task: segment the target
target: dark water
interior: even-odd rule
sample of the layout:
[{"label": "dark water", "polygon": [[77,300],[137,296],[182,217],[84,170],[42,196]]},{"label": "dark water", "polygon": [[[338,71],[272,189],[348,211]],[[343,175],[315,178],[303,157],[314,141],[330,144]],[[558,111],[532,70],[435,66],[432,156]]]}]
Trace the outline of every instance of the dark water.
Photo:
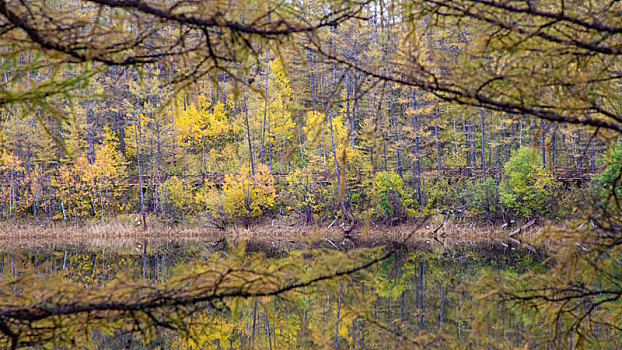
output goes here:
[{"label": "dark water", "polygon": [[[494,242],[455,244],[449,253],[429,243],[423,243],[401,246],[392,257],[351,278],[336,280],[316,288],[307,288],[295,297],[270,297],[237,299],[222,308],[202,307],[193,317],[202,325],[186,335],[157,327],[155,334],[146,335],[121,331],[106,334],[96,331],[88,335],[88,346],[100,349],[186,349],[272,349],[295,348],[383,349],[402,348],[521,348],[527,345],[521,319],[512,314],[501,315],[499,319],[488,320],[485,334],[474,332],[473,324],[472,294],[466,284],[486,269],[523,271],[537,264],[538,258],[529,252]],[[166,241],[155,244],[132,243],[115,247],[84,244],[46,245],[5,249],[0,253],[0,281],[4,283],[26,273],[33,273],[51,283],[56,279],[68,279],[89,288],[103,286],[120,274],[149,285],[157,284],[174,278],[180,267],[191,268],[194,261],[208,258],[213,254],[228,254],[228,246],[224,241],[210,242],[185,242]],[[266,254],[266,264],[272,259],[287,259],[290,253],[268,242],[249,242],[246,247],[248,254]],[[332,254],[329,249],[322,254]]]}]

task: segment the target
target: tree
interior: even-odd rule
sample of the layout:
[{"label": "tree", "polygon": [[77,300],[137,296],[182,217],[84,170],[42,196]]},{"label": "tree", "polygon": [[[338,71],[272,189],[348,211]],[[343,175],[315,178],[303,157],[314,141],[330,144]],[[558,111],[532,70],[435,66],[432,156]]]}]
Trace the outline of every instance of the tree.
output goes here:
[{"label": "tree", "polygon": [[16,184],[15,173],[23,170],[20,160],[15,156],[3,150],[0,154],[0,171],[11,180],[7,188],[3,187],[2,190],[3,197],[2,206],[2,215],[10,218],[14,218],[14,213],[17,209],[16,198]]},{"label": "tree", "polygon": [[285,190],[279,193],[279,199],[285,203],[288,210],[292,210],[298,214],[302,219],[303,223],[308,224],[316,224],[316,215],[320,214],[323,210],[325,205],[324,200],[325,199],[322,186],[318,179],[313,176],[308,169],[304,170],[298,170],[288,175]]},{"label": "tree", "polygon": [[248,226],[250,218],[260,215],[263,211],[270,210],[274,204],[276,196],[274,186],[274,178],[266,165],[258,165],[255,170],[255,174],[251,175],[249,169],[242,167],[240,175],[226,175],[223,187],[224,205],[224,211],[232,218],[239,217],[243,218],[246,227]]},{"label": "tree", "polygon": [[[519,115],[524,114],[551,121],[588,125],[622,132],[622,126],[618,104],[620,93],[618,87],[621,49],[620,44],[621,20],[617,14],[622,6],[618,3],[600,2],[591,4],[543,1],[536,4],[528,2],[435,0],[431,1],[398,1],[388,12],[388,16],[395,16],[393,25],[400,29],[402,45],[398,46],[395,53],[380,62],[354,61],[336,51],[330,50],[329,43],[316,38],[308,48],[322,54],[332,61],[356,70],[370,77],[432,92],[436,97],[445,101]],[[451,34],[444,37],[448,49],[441,51],[421,39],[428,27]],[[533,48],[538,48],[538,53],[534,55]]]},{"label": "tree", "polygon": [[[49,111],[53,110],[50,97],[71,93],[74,88],[84,88],[88,83],[88,79],[105,66],[143,66],[149,64],[185,63],[183,68],[168,76],[170,82],[191,83],[195,78],[215,72],[231,75],[227,62],[242,62],[246,64],[257,58],[255,45],[276,44],[297,33],[306,33],[327,27],[332,27],[357,15],[366,3],[343,1],[339,7],[328,6],[316,13],[306,12],[307,6],[302,3],[285,3],[267,0],[256,5],[252,2],[216,3],[206,6],[189,5],[181,1],[162,3],[146,1],[104,0],[83,0],[64,6],[62,2],[47,2],[43,3],[2,0],[0,4],[0,25],[3,29],[0,40],[5,49],[2,53],[3,62],[12,68],[12,73],[0,91],[0,105],[12,103],[35,103]],[[53,73],[46,78],[37,80],[25,89],[19,89],[21,77],[46,68]],[[54,74],[57,69],[77,65],[81,68],[71,75]],[[28,52],[27,65],[21,61],[23,52]],[[60,28],[55,25],[60,17],[66,25]],[[329,6],[333,1],[324,1]]]}]

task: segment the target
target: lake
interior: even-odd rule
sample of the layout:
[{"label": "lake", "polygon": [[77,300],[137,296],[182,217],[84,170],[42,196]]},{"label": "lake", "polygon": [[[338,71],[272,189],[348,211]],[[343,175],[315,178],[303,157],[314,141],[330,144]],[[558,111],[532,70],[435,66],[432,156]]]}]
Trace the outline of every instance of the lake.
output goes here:
[{"label": "lake", "polygon": [[[391,250],[394,254],[367,268],[344,277],[326,280],[277,295],[215,299],[193,303],[190,309],[183,307],[167,309],[166,314],[122,314],[89,312],[83,317],[52,317],[44,325],[31,320],[12,328],[22,330],[20,342],[26,345],[43,345],[62,348],[89,347],[100,349],[276,349],[299,348],[378,349],[399,348],[517,348],[536,346],[527,342],[521,318],[511,313],[502,313],[495,319],[488,319],[475,330],[474,322],[477,312],[472,303],[473,295],[468,283],[484,271],[497,270],[525,271],[542,265],[542,257],[526,250],[493,240],[447,242],[445,248],[435,241],[419,240],[414,242],[383,242],[383,246],[367,253],[366,257],[378,257]],[[241,246],[221,239],[105,239],[70,243],[52,242],[37,244],[30,242],[5,244],[0,253],[0,279],[3,296],[27,294],[41,305],[73,305],[71,300],[60,297],[65,291],[81,303],[80,296],[121,282],[144,287],[134,289],[132,296],[141,299],[140,290],[154,290],[175,280],[180,276],[203,276],[214,272],[201,266],[207,261],[220,267],[233,257],[243,255],[252,259],[239,266],[287,266],[286,262],[297,257],[303,262],[326,258],[325,265],[312,266],[319,270],[345,258],[335,249],[352,250],[347,242],[322,241],[308,243],[315,249],[313,253],[299,250],[306,244],[290,239],[269,238],[245,240]],[[19,305],[20,301],[11,303],[2,302],[2,308]],[[94,292],[89,299],[107,298]],[[67,328],[56,327],[64,322],[75,325]],[[9,347],[11,343],[5,333],[3,344]],[[49,287],[56,292],[43,293]]]}]

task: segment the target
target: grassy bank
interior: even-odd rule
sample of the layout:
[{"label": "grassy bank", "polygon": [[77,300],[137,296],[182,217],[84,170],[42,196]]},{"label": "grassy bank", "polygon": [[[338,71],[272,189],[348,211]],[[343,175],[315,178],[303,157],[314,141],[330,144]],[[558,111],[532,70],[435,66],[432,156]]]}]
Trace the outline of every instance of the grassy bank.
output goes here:
[{"label": "grassy bank", "polygon": [[[0,225],[0,240],[4,245],[16,242],[20,244],[34,244],[46,242],[93,242],[97,245],[116,240],[137,241],[150,240],[154,242],[172,240],[218,240],[225,238],[230,241],[255,239],[256,240],[300,242],[321,240],[337,246],[346,239],[351,240],[366,241],[368,245],[379,244],[386,240],[401,241],[409,237],[418,240],[429,240],[436,243],[457,240],[503,239],[511,232],[516,230],[518,226],[509,229],[501,225],[472,221],[444,220],[444,216],[438,215],[425,219],[411,220],[395,225],[378,224],[371,222],[352,225],[341,220],[330,219],[320,220],[316,225],[302,225],[295,217],[279,216],[254,223],[247,228],[240,224],[233,224],[220,228],[198,220],[172,226],[157,220],[148,218],[147,230],[143,230],[140,221],[128,216],[118,217],[109,222],[103,223],[96,221],[72,224],[64,222],[53,222],[41,223],[24,221],[14,222],[5,222]],[[524,238],[531,237],[540,230],[541,225],[534,225],[521,234]]]}]

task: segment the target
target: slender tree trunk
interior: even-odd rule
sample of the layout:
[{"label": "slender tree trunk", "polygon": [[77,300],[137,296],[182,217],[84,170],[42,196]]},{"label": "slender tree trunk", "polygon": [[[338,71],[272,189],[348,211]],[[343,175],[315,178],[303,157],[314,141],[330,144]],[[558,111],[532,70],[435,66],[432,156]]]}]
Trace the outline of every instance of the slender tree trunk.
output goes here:
[{"label": "slender tree trunk", "polygon": [[458,141],[457,139],[456,124],[455,115],[452,115],[453,125],[454,140],[455,150],[455,166],[458,167],[460,166],[459,161]]},{"label": "slender tree trunk", "polygon": [[220,176],[221,173],[219,159],[220,154],[219,149],[219,137],[217,136],[214,137],[216,150],[215,156],[217,165],[217,171]]},{"label": "slender tree trunk", "polygon": [[103,225],[105,222],[104,218],[105,216],[105,211],[103,203],[103,199],[102,195],[101,188],[99,188],[100,205],[101,213],[101,221]]},{"label": "slender tree trunk", "polygon": [[507,147],[507,141],[506,126],[504,118],[504,115],[502,115],[502,119],[503,135],[504,156],[504,164],[507,163],[508,158]]},{"label": "slender tree trunk", "polygon": [[579,161],[579,168],[580,168],[582,172],[584,167],[583,162],[584,156],[583,158],[583,153],[584,153],[582,149],[583,145],[582,144],[582,134],[581,129],[578,128],[577,131],[577,154]]},{"label": "slender tree trunk", "polygon": [[423,329],[424,317],[424,305],[423,301],[424,295],[424,260],[422,259],[420,263],[420,267],[419,276],[420,277],[419,284],[419,299],[420,325],[420,329]]},{"label": "slender tree trunk", "polygon": [[590,173],[593,174],[595,173],[595,157],[594,144],[593,139],[590,139],[591,156],[590,157]]},{"label": "slender tree trunk", "polygon": [[[415,156],[413,170],[413,182],[416,182],[417,193],[418,203],[422,210],[424,206],[422,198],[421,185],[421,174],[420,165],[419,150],[418,121],[417,114],[413,112],[412,117],[412,122],[414,130],[415,136]],[[414,89],[412,95],[413,111],[416,110],[416,97]]]},{"label": "slender tree trunk", "polygon": [[[353,149],[355,145],[356,127],[356,102],[357,98],[356,93],[356,72],[352,72],[352,108],[352,112],[351,117],[352,115],[351,136],[351,143]],[[353,57],[353,63],[356,64],[356,48],[355,46]]]},{"label": "slender tree trunk", "polygon": [[254,345],[255,333],[256,327],[256,323],[257,305],[257,299],[256,297],[254,301],[253,318],[252,327],[252,331],[251,345],[255,346]]},{"label": "slender tree trunk", "polygon": [[485,150],[485,122],[484,117],[485,119],[484,111],[485,110],[481,109],[481,150],[482,164],[483,180],[485,183],[486,179],[486,169]]},{"label": "slender tree trunk", "polygon": [[442,331],[444,318],[444,311],[445,297],[446,291],[444,287],[441,287],[441,296],[440,305],[439,322],[441,331]]},{"label": "slender tree trunk", "polygon": [[554,170],[556,167],[556,160],[557,162],[556,152],[557,135],[556,131],[558,123],[554,123],[552,127],[552,131],[551,152],[551,169],[549,170]]},{"label": "slender tree trunk", "polygon": [[13,219],[14,219],[14,215],[15,197],[15,184],[14,186],[15,180],[15,170],[11,168],[10,171],[11,171],[10,190],[9,211],[9,216]]},{"label": "slender tree trunk", "polygon": [[143,182],[141,168],[141,163],[139,143],[139,136],[138,129],[136,124],[140,122],[140,114],[138,114],[138,122],[134,124],[135,133],[135,137],[137,157],[139,184],[139,188],[141,204],[142,222],[143,231],[147,229],[144,198],[143,191]]},{"label": "slender tree trunk", "polygon": [[522,132],[523,130],[522,117],[519,121],[520,130],[519,131],[519,148],[522,148]]},{"label": "slender tree trunk", "polygon": [[266,305],[266,321],[267,333],[269,345],[269,349],[272,350],[272,343],[270,326],[269,321],[268,309],[268,305]]},{"label": "slender tree trunk", "polygon": [[268,127],[267,133],[268,133],[267,141],[268,147],[269,167],[271,174],[272,172],[273,167],[272,164],[272,158],[271,145],[272,147],[271,139],[272,141],[271,132],[271,116],[268,116],[268,123],[267,127]]},{"label": "slender tree trunk", "polygon": [[435,141],[436,149],[437,167],[439,175],[443,174],[442,173],[442,164],[441,153],[439,137],[438,130],[438,110],[436,106],[434,109],[434,129]]},{"label": "slender tree trunk", "polygon": [[546,170],[546,142],[545,123],[543,118],[541,121],[541,132],[542,146],[541,144],[542,160],[543,166]]},{"label": "slender tree trunk", "polygon": [[87,138],[88,152],[87,157],[90,164],[94,163],[95,159],[93,129],[93,124],[94,124],[92,116],[93,112],[90,105],[90,100],[87,100],[86,105],[86,118]]},{"label": "slender tree trunk", "polygon": [[201,175],[205,173],[205,138],[202,134],[201,139],[201,169],[200,173]]},{"label": "slender tree trunk", "polygon": [[401,159],[399,145],[399,138],[397,124],[395,116],[394,104],[393,95],[393,89],[391,89],[390,92],[390,113],[391,113],[394,130],[396,155],[397,161],[397,167],[398,175],[403,179]]},{"label": "slender tree trunk", "polygon": [[459,307],[458,324],[458,340],[462,339],[461,338],[461,325],[462,321],[461,316],[462,298],[462,293],[460,293],[459,302]]},{"label": "slender tree trunk", "polygon": [[345,82],[346,104],[346,119],[345,123],[349,123],[350,125],[350,135],[353,135],[354,131],[353,132],[354,125],[353,120],[351,116],[350,105],[350,96],[349,81],[349,77],[347,73],[348,72],[344,72],[345,76]]},{"label": "slender tree trunk", "polygon": [[384,131],[382,133],[383,155],[384,163],[384,171],[388,171],[388,162],[386,144],[386,139]]},{"label": "slender tree trunk", "polygon": [[[436,148],[437,168],[439,175],[443,174],[442,173],[442,163],[440,146],[438,132],[438,107],[436,98],[433,99],[434,108],[433,110],[434,124],[434,131]],[[432,47],[430,35],[430,29],[428,25],[428,18],[426,15],[425,19],[426,29],[426,35],[427,41],[430,60],[430,65],[432,62]]]},{"label": "slender tree trunk", "polygon": [[248,110],[247,99],[246,86],[244,86],[243,95],[244,102],[245,116],[245,123],[247,135],[247,140],[249,152],[251,171],[252,176],[254,176],[255,172],[254,171],[254,159],[252,146],[250,129],[249,124]]},{"label": "slender tree trunk", "polygon": [[474,176],[477,177],[476,166],[477,168],[477,162],[476,164],[477,158],[477,152],[475,148],[474,142],[474,138],[473,133],[474,133],[474,129],[473,125],[469,119],[469,126],[468,124],[469,134],[469,140],[470,144],[469,149],[471,153],[471,158],[472,166],[474,170]]},{"label": "slender tree trunk", "polygon": [[467,132],[467,128],[466,123],[463,119],[462,126],[463,132],[463,136],[465,141],[466,155],[467,175],[470,179],[471,175],[471,156],[469,148],[469,135]]},{"label": "slender tree trunk", "polygon": [[312,101],[312,111],[315,115],[316,109],[316,97],[315,84],[315,80],[313,62],[313,56],[311,53],[309,54],[310,72],[311,87]]},{"label": "slender tree trunk", "polygon": [[[151,139],[149,142],[149,155],[148,160],[145,161],[145,175],[146,181],[147,201],[146,208],[148,210],[152,210],[153,206],[154,199],[153,190],[154,186],[153,165],[153,142]],[[142,135],[141,138],[142,140]]]},{"label": "slender tree trunk", "polygon": [[299,144],[301,159],[301,160],[304,164],[305,158],[305,147],[303,142],[300,128],[300,124],[297,124],[297,133]]},{"label": "slender tree trunk", "polygon": [[334,136],[332,113],[329,107],[328,111],[331,140],[332,150],[337,182],[339,199],[340,201],[340,206],[342,210],[342,214],[346,217],[348,216],[344,203],[341,179],[341,175],[339,169],[337,157],[336,153],[336,149]]},{"label": "slender tree trunk", "polygon": [[343,280],[340,284],[339,296],[338,303],[337,315],[336,326],[335,346],[336,350],[338,348],[339,342],[339,329],[340,313],[342,297],[343,285]]},{"label": "slender tree trunk", "polygon": [[266,128],[267,118],[268,96],[269,78],[268,55],[266,50],[265,67],[265,80],[264,103],[264,107],[263,124],[262,128],[261,147],[261,151],[259,156],[260,160],[263,164],[264,154],[264,148]]}]

